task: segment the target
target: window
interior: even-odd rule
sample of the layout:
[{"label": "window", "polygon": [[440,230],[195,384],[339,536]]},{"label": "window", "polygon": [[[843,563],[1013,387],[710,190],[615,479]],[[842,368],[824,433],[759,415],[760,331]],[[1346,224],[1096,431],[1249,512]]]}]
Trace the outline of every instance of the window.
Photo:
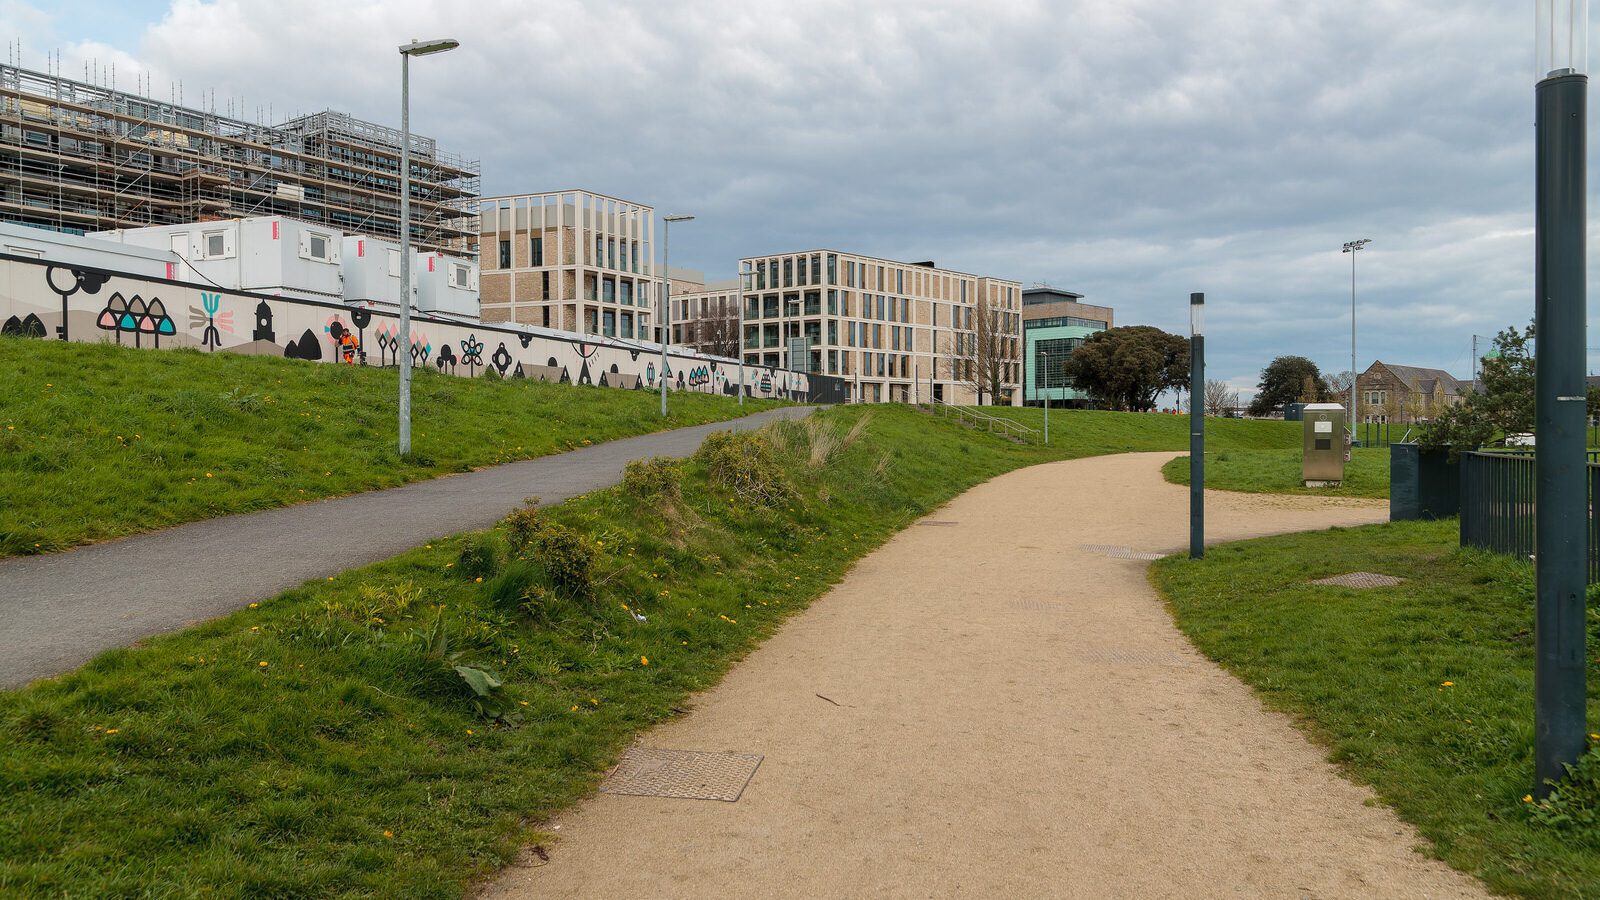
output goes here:
[{"label": "window", "polygon": [[820,255],[812,255],[810,259],[811,278],[810,281],[813,285],[821,283],[821,259]]},{"label": "window", "polygon": [[782,267],[783,273],[783,282],[782,286],[787,287],[793,286],[794,282],[794,278],[793,265],[794,261],[792,257],[784,258]]},{"label": "window", "polygon": [[551,312],[550,308],[547,306],[541,309],[542,315],[542,325],[547,328],[550,327]]},{"label": "window", "polygon": [[630,281],[624,280],[620,282],[620,302],[625,305],[633,305],[633,296],[634,284]]},{"label": "window", "polygon": [[621,336],[625,338],[630,338],[634,337],[633,324],[633,314],[630,312],[624,312],[620,314],[621,328]]},{"label": "window", "polygon": [[900,294],[904,294],[904,271],[897,269],[895,274],[896,276],[896,286],[895,291]]},{"label": "window", "polygon": [[615,336],[615,331],[616,321],[614,312],[608,310],[603,313],[602,319],[603,325],[603,332],[605,336]]},{"label": "window", "polygon": [[472,286],[471,281],[471,267],[463,263],[451,263],[449,271],[449,286],[470,290]]},{"label": "window", "polygon": [[203,259],[218,259],[226,257],[228,248],[227,233],[224,231],[206,232],[203,237]]},{"label": "window", "polygon": [[[549,300],[551,297],[550,289],[551,285],[551,274],[548,270],[542,273],[542,300]],[[548,308],[546,311],[546,318],[548,318]]]},{"label": "window", "polygon": [[774,294],[768,294],[763,297],[762,302],[762,318],[776,318],[778,315],[778,295]]},{"label": "window", "polygon": [[501,240],[499,243],[499,268],[506,269],[511,267],[511,244],[509,240]]},{"label": "window", "polygon": [[837,283],[837,258],[836,254],[827,254],[827,274],[826,283],[832,285]]},{"label": "window", "polygon": [[837,345],[838,341],[838,336],[837,321],[830,319],[827,324],[827,343],[831,345]]},{"label": "window", "polygon": [[535,236],[531,238],[530,255],[530,265],[534,267],[544,266],[543,253],[543,244],[541,236]]}]

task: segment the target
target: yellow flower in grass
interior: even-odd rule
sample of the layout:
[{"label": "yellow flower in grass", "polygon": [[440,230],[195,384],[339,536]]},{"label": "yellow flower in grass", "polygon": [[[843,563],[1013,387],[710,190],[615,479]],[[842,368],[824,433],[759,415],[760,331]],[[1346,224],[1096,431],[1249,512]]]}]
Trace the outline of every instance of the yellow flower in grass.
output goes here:
[{"label": "yellow flower in grass", "polygon": [[1442,681],[1442,686],[1446,687],[1450,687],[1454,686],[1454,681]]},{"label": "yellow flower in grass", "polygon": [[642,656],[640,657],[641,665],[647,666],[649,663],[648,657]]},{"label": "yellow flower in grass", "polygon": [[1524,795],[1523,802],[1527,803],[1531,803],[1533,800],[1532,794]]},{"label": "yellow flower in grass", "polygon": [[104,732],[108,735],[119,733],[119,729],[115,728],[109,728]]},{"label": "yellow flower in grass", "polygon": [[269,663],[264,660],[258,663],[258,667],[265,668],[269,666]]},{"label": "yellow flower in grass", "polygon": [[392,831],[386,829],[383,833],[383,837],[386,839],[391,839],[395,836]]}]

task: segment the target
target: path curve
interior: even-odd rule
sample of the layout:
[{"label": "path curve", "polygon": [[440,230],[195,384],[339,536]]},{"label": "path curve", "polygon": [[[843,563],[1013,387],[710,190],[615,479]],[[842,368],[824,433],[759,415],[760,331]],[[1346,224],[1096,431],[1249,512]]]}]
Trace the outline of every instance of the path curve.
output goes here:
[{"label": "path curve", "polygon": [[[1475,881],[1411,849],[1422,840],[1364,788],[1345,780],[1285,717],[1266,711],[1247,687],[1196,652],[1176,628],[1147,580],[1147,562],[1111,557],[1087,544],[1170,553],[1187,542],[1187,487],[1166,484],[1158,470],[1172,453],[1111,456],[1042,465],[1008,474],[966,493],[862,560],[834,590],[789,622],[681,717],[643,736],[643,747],[764,754],[765,758],[736,804],[598,793],[545,825],[559,835],[545,862],[531,856],[482,890],[484,897],[1260,897],[1487,897]],[[1208,535],[1217,541],[1385,519],[1384,504],[1367,501],[1217,493],[1208,496]]]},{"label": "path curve", "polygon": [[627,462],[647,456],[690,456],[712,431],[753,429],[776,419],[805,416],[810,407],[781,407],[742,418],[609,441],[586,448],[360,494],[202,521],[53,554],[0,560],[0,689],[74,669],[102,651],[210,619],[306,582],[394,556],[439,537],[491,525],[535,495],[548,505],[617,483]]}]

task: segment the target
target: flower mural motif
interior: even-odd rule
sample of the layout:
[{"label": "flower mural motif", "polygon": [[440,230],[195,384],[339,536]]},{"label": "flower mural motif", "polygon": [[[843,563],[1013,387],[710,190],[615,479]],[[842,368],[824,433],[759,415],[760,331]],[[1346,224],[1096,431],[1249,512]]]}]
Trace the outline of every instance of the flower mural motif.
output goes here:
[{"label": "flower mural motif", "polygon": [[140,325],[140,332],[151,334],[156,348],[160,348],[160,337],[176,335],[176,328],[162,301],[158,298],[153,298],[149,301],[146,317]]},{"label": "flower mural motif", "polygon": [[468,337],[460,342],[462,352],[461,363],[469,367],[469,377],[475,374],[475,368],[483,365],[482,353],[484,348],[483,342],[476,337],[475,333],[469,333]]},{"label": "flower mural motif", "polygon": [[221,293],[201,292],[203,309],[189,306],[189,326],[190,330],[203,328],[201,344],[213,352],[220,347],[220,332],[233,333],[232,312],[220,312]]},{"label": "flower mural motif", "polygon": [[390,325],[380,325],[375,331],[375,337],[380,353],[380,367],[387,367],[392,356],[394,363],[398,366],[398,354],[399,342],[397,329]]},{"label": "flower mural motif", "polygon": [[450,343],[446,342],[441,345],[434,363],[441,373],[448,371],[453,375],[458,361]]},{"label": "flower mural motif", "polygon": [[410,355],[414,366],[427,364],[432,348],[424,333],[420,332],[413,332],[410,349]]},{"label": "flower mural motif", "polygon": [[102,309],[97,318],[97,325],[100,329],[114,332],[117,336],[117,344],[121,343],[120,335],[123,318],[128,315],[129,310],[127,301],[120,292],[113,292],[107,299],[106,306]]},{"label": "flower mural motif", "polygon": [[[107,274],[77,269],[62,269],[56,266],[50,266],[46,271],[46,281],[51,290],[61,298],[62,307],[61,322],[56,328],[58,338],[64,341],[69,339],[68,324],[69,298],[80,291],[87,294],[97,294],[111,276]],[[63,276],[57,277],[60,272],[65,272]],[[102,322],[100,328],[107,328]]]},{"label": "flower mural motif", "polygon": [[499,374],[504,377],[513,362],[513,358],[508,351],[504,342],[501,342],[491,358],[491,363]]}]

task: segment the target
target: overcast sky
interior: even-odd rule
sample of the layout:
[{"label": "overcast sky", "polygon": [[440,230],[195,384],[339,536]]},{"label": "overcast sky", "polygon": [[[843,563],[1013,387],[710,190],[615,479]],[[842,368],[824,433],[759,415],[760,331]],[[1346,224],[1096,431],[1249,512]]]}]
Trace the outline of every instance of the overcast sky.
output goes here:
[{"label": "overcast sky", "polygon": [[[181,82],[184,99],[267,119],[331,108],[398,126],[398,44],[412,38],[457,37],[461,49],[414,63],[412,127],[450,151],[481,159],[485,194],[585,188],[699,217],[676,230],[672,261],[726,278],[740,255],[826,247],[1063,287],[1115,308],[1119,324],[1149,323],[1186,334],[1188,293],[1207,292],[1209,373],[1248,390],[1273,355],[1306,354],[1330,372],[1349,368],[1351,238],[1373,239],[1358,261],[1359,367],[1378,359],[1471,374],[1471,337],[1532,319],[1533,14],[1530,4],[1463,0],[1308,4],[1261,0],[1088,0],[1056,3],[995,0],[647,0],[431,3],[418,0],[0,1],[0,26],[31,69],[59,50],[63,75],[82,78],[87,61],[129,88],[141,70],[164,98]],[[1590,370],[1600,372],[1600,342],[1590,328]]]}]

